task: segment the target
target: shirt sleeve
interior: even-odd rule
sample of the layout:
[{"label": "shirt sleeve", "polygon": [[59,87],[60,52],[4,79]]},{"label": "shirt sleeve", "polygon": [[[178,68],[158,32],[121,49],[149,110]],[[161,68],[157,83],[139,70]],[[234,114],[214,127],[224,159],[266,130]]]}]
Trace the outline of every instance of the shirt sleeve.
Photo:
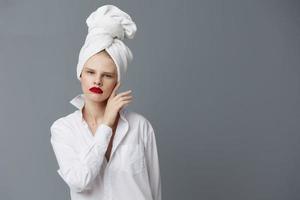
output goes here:
[{"label": "shirt sleeve", "polygon": [[105,153],[107,149],[112,133],[112,128],[104,124],[100,124],[97,129],[94,137],[94,141],[85,149],[78,153],[74,151],[74,148],[72,148],[72,140],[75,141],[72,137],[72,129],[65,124],[60,122],[56,122],[50,127],[51,133],[51,137],[50,141],[56,157],[59,166],[58,173],[61,177],[68,185],[71,189],[77,192],[82,192],[82,191],[91,189],[90,182],[91,184],[100,171],[101,166],[103,162]]},{"label": "shirt sleeve", "polygon": [[161,179],[160,174],[159,157],[156,142],[155,132],[154,132],[153,128],[148,120],[146,120],[146,124],[144,129],[146,134],[146,154],[147,168],[149,176],[150,185],[153,198],[153,200],[160,200],[162,199],[161,188]]}]

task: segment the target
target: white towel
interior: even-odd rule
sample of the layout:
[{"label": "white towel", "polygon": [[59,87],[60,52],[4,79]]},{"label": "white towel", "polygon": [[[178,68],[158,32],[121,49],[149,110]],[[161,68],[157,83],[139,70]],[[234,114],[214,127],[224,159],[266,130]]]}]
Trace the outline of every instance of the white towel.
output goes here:
[{"label": "white towel", "polygon": [[[136,25],[128,14],[121,10],[117,7],[113,5],[105,5],[100,7],[89,16],[86,21],[88,28],[88,33],[85,42],[80,51],[79,56],[77,67],[77,77],[80,81],[80,75],[82,71],[83,67],[85,63],[90,57],[99,52],[105,49],[112,58],[117,67],[118,81],[123,80],[126,74],[128,64],[132,61],[133,57],[132,53],[128,47],[123,43],[124,38],[132,39],[134,36],[137,29]],[[85,102],[84,98],[84,94],[80,94],[70,100],[70,103],[77,107],[78,106],[82,107]]]},{"label": "white towel", "polygon": [[100,7],[89,16],[86,21],[88,28],[88,33],[85,42],[80,51],[79,56],[77,67],[77,77],[80,81],[80,75],[82,71],[84,65],[87,60],[92,56],[100,51],[105,49],[112,58],[117,67],[118,81],[124,80],[128,64],[132,61],[133,57],[131,50],[123,43],[124,38],[132,39],[134,36],[137,29],[135,22],[131,18],[128,14],[121,10],[117,7],[113,5],[105,5]]}]

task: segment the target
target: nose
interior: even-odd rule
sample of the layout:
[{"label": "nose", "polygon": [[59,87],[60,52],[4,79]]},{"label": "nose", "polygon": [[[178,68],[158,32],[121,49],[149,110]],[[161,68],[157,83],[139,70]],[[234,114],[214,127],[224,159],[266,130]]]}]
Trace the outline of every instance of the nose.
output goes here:
[{"label": "nose", "polygon": [[101,78],[96,78],[94,82],[94,84],[102,86],[100,85],[102,85],[102,81]]}]

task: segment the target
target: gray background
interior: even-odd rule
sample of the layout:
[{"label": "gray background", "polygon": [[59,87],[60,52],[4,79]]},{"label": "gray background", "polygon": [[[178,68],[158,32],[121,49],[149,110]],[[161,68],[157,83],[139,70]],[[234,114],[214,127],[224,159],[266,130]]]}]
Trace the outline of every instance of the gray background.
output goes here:
[{"label": "gray background", "polygon": [[85,21],[87,16],[98,7],[106,3],[114,4],[130,14],[137,24],[138,30],[134,39],[125,41],[134,54],[134,60],[128,69],[128,80],[122,85],[123,90],[132,89],[135,99],[128,108],[141,114],[149,119],[156,131],[161,167],[163,200],[201,199],[206,200],[293,200],[300,199],[299,187],[300,151],[300,67],[300,2],[296,0],[221,0],[183,1],[167,0],[163,1],[133,0],[106,1],[84,0],[53,0],[49,1],[31,0],[24,1],[10,0],[0,0],[0,84],[1,88],[0,189],[0,200],[44,200],[69,199],[69,192],[67,186],[56,173],[57,165],[50,143],[50,126],[54,120],[76,110],[68,101],[81,92],[80,84],[76,77],[76,67],[78,54],[87,33]]}]

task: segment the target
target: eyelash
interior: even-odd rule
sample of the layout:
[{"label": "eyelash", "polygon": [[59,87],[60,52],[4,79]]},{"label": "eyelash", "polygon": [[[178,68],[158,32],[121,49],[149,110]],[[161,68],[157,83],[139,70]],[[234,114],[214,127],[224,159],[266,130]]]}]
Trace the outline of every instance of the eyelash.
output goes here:
[{"label": "eyelash", "polygon": [[[95,72],[88,71],[87,73],[93,74]],[[109,77],[113,77],[110,75],[105,75],[105,76]]]}]

